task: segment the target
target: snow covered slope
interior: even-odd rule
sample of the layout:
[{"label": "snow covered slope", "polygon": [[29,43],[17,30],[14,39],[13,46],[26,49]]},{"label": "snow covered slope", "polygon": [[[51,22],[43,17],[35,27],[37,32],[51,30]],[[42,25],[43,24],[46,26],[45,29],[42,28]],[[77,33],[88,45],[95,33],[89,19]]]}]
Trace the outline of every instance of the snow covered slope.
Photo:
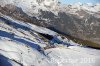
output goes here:
[{"label": "snow covered slope", "polygon": [[[89,48],[92,47],[96,47],[100,48],[100,44],[92,44],[90,41],[89,46],[91,47],[83,46],[74,42],[69,38],[66,38],[66,36],[60,33],[59,35],[59,32],[64,32],[76,37],[87,40],[88,38],[84,36],[92,37],[88,39],[92,41],[96,41],[99,43],[100,36],[99,32],[100,22],[99,24],[100,18],[99,20],[100,14],[100,4],[93,5],[87,4],[80,4],[80,3],[69,5],[62,5],[57,1],[59,0],[0,0],[0,66],[100,66],[100,62],[99,64],[100,58],[100,49]],[[54,28],[55,30],[54,32],[53,30]],[[50,30],[51,27],[52,30]],[[57,32],[58,29],[58,33]]]},{"label": "snow covered slope", "polygon": [[[0,17],[0,66],[100,66],[100,62],[99,64],[100,58],[100,50],[90,48],[86,47],[82,47],[79,45],[70,40],[66,39],[68,38],[62,39],[61,36],[59,34],[46,28],[37,26],[33,24],[31,24],[27,22],[23,22],[1,14]],[[51,35],[53,37],[49,40],[42,35],[45,35],[50,38]]]}]

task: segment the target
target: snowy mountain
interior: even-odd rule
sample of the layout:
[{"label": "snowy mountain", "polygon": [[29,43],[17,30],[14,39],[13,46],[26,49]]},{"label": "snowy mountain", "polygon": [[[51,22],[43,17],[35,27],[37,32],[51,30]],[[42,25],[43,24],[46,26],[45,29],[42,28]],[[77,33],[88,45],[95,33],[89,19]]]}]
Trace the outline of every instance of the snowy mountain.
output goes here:
[{"label": "snowy mountain", "polygon": [[[52,9],[55,9],[58,4],[58,1],[56,0],[27,0],[29,1],[25,0],[1,0],[0,3],[0,4],[2,7],[8,4],[12,4],[21,8],[22,8],[22,10],[26,13],[31,16],[34,14],[39,15],[37,14],[39,14],[39,10],[41,9],[45,11],[45,10],[48,11]],[[34,12],[35,12],[36,13],[34,13]]]},{"label": "snowy mountain", "polygon": [[100,61],[100,29],[100,5],[99,3],[94,5],[89,3],[85,4],[78,3],[72,4],[62,4],[57,0],[0,0],[0,66],[100,66],[99,59]]},{"label": "snowy mountain", "polygon": [[78,10],[82,10],[80,9],[86,10],[92,12],[96,12],[100,11],[100,4],[98,3],[94,5],[90,3],[84,4],[78,3],[67,5],[63,5],[57,0],[27,0],[29,1],[25,0],[1,0],[0,3],[1,6],[3,7],[7,5],[7,4],[11,4],[16,6],[20,8],[22,8],[23,11],[29,15],[32,16],[36,14],[37,15],[41,14],[39,13],[41,9],[44,11],[50,11],[56,14],[56,13],[60,11],[61,13],[62,11],[66,12],[66,10],[69,10],[69,12],[73,11],[74,12]]},{"label": "snowy mountain", "polygon": [[23,21],[16,20],[8,16],[1,14],[0,21],[0,66],[67,66],[86,66],[99,66],[100,64],[99,62],[100,58],[100,50],[90,48],[86,47],[83,47],[66,38],[62,38],[62,36],[57,33],[46,28],[40,27],[33,24],[27,23],[21,22]]},{"label": "snowy mountain", "polygon": [[11,17],[15,19],[20,20],[26,22],[32,23],[39,26],[45,27],[65,35],[76,42],[80,44],[86,45],[91,47],[100,48],[100,33],[99,35],[100,31],[99,32],[100,25],[100,5],[99,3],[95,4],[96,5],[90,3],[84,4],[79,3],[71,4],[62,5],[59,1],[55,0],[33,0],[35,1],[31,0],[27,1],[28,0],[0,0],[0,11],[1,13]]}]

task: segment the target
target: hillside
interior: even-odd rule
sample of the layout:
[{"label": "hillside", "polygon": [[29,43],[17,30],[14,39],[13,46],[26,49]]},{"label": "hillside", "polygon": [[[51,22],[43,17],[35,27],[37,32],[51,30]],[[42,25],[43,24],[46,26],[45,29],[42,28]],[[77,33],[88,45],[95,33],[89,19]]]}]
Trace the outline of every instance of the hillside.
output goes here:
[{"label": "hillside", "polygon": [[99,60],[100,60],[100,13],[100,5],[99,3],[95,4],[88,4],[90,3],[84,4],[79,3],[71,4],[62,4],[57,0],[0,0],[0,66],[100,66]]}]

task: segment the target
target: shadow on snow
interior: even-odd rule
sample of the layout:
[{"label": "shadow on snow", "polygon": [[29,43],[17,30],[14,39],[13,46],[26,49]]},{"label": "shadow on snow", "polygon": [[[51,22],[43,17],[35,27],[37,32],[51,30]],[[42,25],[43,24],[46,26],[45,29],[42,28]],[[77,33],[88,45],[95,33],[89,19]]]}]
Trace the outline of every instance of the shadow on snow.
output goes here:
[{"label": "shadow on snow", "polygon": [[9,59],[0,54],[0,66],[13,66],[11,65],[13,64],[9,63]]},{"label": "shadow on snow", "polygon": [[36,49],[38,50],[42,49],[41,48],[39,45],[35,44],[31,41],[26,40],[21,38],[16,38],[15,36],[17,35],[9,33],[5,31],[0,30],[0,36],[2,37],[6,37],[19,42],[26,44],[29,46],[31,46],[31,47]]}]

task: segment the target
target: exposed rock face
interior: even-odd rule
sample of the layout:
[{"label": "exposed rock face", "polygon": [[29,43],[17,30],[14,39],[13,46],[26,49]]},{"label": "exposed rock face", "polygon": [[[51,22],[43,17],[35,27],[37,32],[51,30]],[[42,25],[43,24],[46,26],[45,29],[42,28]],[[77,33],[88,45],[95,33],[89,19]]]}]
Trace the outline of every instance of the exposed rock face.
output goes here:
[{"label": "exposed rock face", "polygon": [[[50,14],[48,11],[47,15],[44,11],[42,15],[40,15],[44,18],[46,18],[52,20],[50,22],[51,26],[50,24],[49,28],[55,30],[59,32],[63,32],[61,33],[69,35],[78,39],[86,40],[86,43],[84,40],[85,45],[86,44],[90,43],[92,46],[92,42],[99,44],[100,44],[99,40],[100,42],[100,33],[99,35],[100,31],[99,29],[100,27],[100,18],[97,18],[93,15],[86,13],[82,15],[86,16],[87,17],[81,18],[79,16],[70,14],[60,13],[58,14],[58,18],[54,18],[57,17],[53,15],[55,14],[50,13],[53,14],[48,17],[49,13]],[[98,47],[98,46],[99,45],[95,46]],[[84,13],[83,11],[82,13]],[[88,42],[89,41],[91,42]]]},{"label": "exposed rock face", "polygon": [[[44,8],[43,10],[41,9],[38,10],[39,12],[38,16],[35,16],[33,13],[33,17],[26,14],[22,9],[23,8],[17,7],[15,6],[17,5],[7,4],[3,7],[0,7],[0,12],[4,14],[12,17],[16,19],[24,21],[24,22],[28,22],[33,23],[40,26],[46,27],[50,29],[54,30],[60,33],[70,37],[70,38],[74,40],[75,38],[75,41],[81,43],[85,44],[89,46],[95,47],[99,47],[100,49],[100,29],[99,31],[100,27],[100,12],[99,8],[100,8],[97,4],[97,6],[88,6],[80,5],[76,7],[71,6],[73,5],[59,6],[60,7],[56,9],[58,10],[54,9],[51,9],[55,11],[53,12],[54,11],[44,11]],[[93,11],[87,9],[89,8],[92,9],[92,7],[95,8],[97,8],[97,10],[93,10]],[[37,2],[42,3],[42,0],[40,2],[40,0]],[[67,9],[61,9],[62,7],[65,8]],[[55,12],[57,12],[57,15],[54,13]],[[49,8],[48,6],[47,8]],[[85,8],[86,6],[87,8]]]}]

